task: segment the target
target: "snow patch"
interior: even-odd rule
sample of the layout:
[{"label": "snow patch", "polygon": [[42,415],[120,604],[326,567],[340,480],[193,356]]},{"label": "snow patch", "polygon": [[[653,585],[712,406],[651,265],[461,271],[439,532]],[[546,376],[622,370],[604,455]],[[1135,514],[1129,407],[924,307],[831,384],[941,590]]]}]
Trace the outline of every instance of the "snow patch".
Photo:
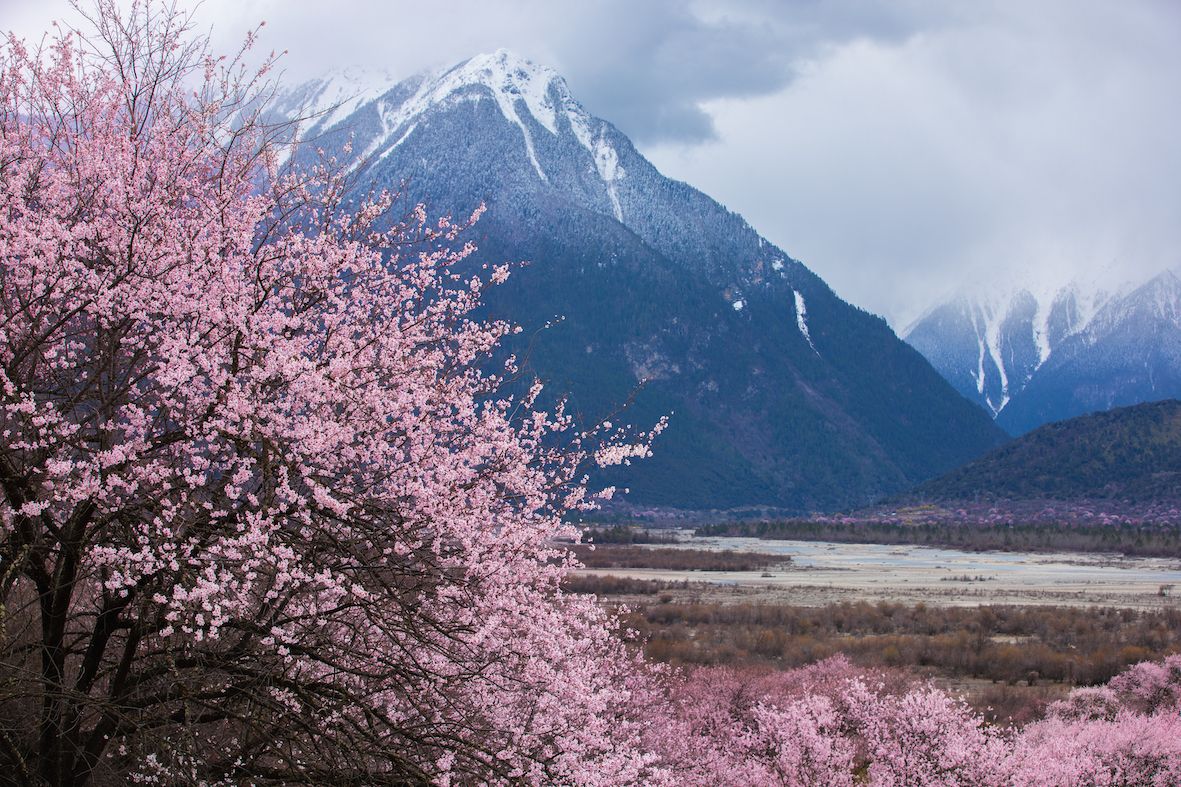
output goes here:
[{"label": "snow patch", "polygon": [[388,91],[396,82],[387,71],[351,67],[332,71],[322,79],[309,83],[309,90],[298,106],[289,107],[286,115],[291,118],[306,117],[311,126],[327,129],[342,121],[361,107]]},{"label": "snow patch", "polygon": [[977,338],[978,348],[977,369],[973,376],[975,377],[977,391],[982,397],[984,393],[985,383],[985,377],[984,362],[986,351],[985,344],[982,338],[978,334]]},{"label": "snow patch", "polygon": [[618,155],[615,150],[605,138],[605,128],[602,128],[595,142],[592,153],[597,171],[607,188],[608,197],[611,202],[614,215],[617,221],[623,222],[623,215],[616,184],[618,180],[622,179],[625,173],[624,169],[619,165]]},{"label": "snow patch", "polygon": [[808,344],[817,355],[819,354],[810,336],[807,320],[807,314],[805,301],[803,296],[798,290],[793,290],[794,302],[797,326],[801,334]]},{"label": "snow patch", "polygon": [[[623,221],[622,210],[618,195],[617,183],[625,177],[626,171],[619,163],[618,153],[607,139],[607,124],[591,117],[569,94],[562,80],[558,85],[558,92],[562,99],[564,114],[570,125],[571,130],[582,147],[591,154],[597,173],[607,188],[607,194],[617,221]],[[598,123],[597,131],[592,130],[592,123]]]},{"label": "snow patch", "polygon": [[406,129],[404,133],[391,145],[387,149],[383,151],[380,157],[383,159],[399,147],[416,129],[418,124],[416,123],[411,123]]},{"label": "snow patch", "polygon": [[999,403],[994,403],[991,398],[986,397],[986,401],[993,413],[994,417],[1000,413],[1010,400],[1008,375],[1002,354],[1001,345],[1001,329],[1007,312],[993,309],[990,313],[985,323],[985,329],[983,339],[1000,378],[1001,394]]}]

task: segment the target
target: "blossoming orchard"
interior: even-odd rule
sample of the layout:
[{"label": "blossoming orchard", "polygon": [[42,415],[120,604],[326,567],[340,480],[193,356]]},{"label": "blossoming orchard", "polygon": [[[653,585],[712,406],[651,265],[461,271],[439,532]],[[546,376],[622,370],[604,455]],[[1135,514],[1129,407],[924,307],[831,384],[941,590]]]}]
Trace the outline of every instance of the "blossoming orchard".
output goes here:
[{"label": "blossoming orchard", "polygon": [[560,582],[574,564],[557,539],[577,537],[566,515],[596,505],[587,470],[647,456],[663,422],[637,430],[580,427],[559,405],[547,406],[497,348],[515,326],[475,316],[484,289],[505,281],[508,267],[484,264],[463,233],[480,217],[431,219],[421,206],[397,217],[390,194],[350,197],[346,170],[330,161],[303,171],[281,166],[285,130],[262,123],[269,73],[210,55],[183,15],[152,3],[122,6],[102,0],[87,32],[59,35],[36,47],[10,37],[0,53],[0,761],[4,777],[23,784],[787,784],[792,785],[1181,784],[1181,657],[1139,665],[1106,687],[1079,689],[1041,721],[1017,731],[988,728],[958,700],[926,684],[857,669],[839,658],[794,672],[752,675],[717,668],[684,673],[647,664],[629,635],[593,597],[562,592]]}]

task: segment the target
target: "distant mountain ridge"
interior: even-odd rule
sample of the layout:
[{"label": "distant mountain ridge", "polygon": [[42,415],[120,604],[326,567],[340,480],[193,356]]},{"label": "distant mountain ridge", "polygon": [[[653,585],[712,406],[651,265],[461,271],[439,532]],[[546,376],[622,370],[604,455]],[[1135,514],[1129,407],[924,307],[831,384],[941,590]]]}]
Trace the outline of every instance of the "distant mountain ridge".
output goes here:
[{"label": "distant mountain ridge", "polygon": [[962,295],[931,310],[906,331],[905,336],[957,390],[986,409],[1009,433],[1020,434],[1045,423],[1123,405],[1181,396],[1181,280],[1169,270],[1139,285],[1107,289],[1074,285],[1036,293],[1018,286],[1001,295]]},{"label": "distant mountain ridge", "polygon": [[1020,500],[1110,500],[1137,504],[1181,500],[1181,401],[1167,400],[1114,409],[1044,425],[953,471],[922,484],[897,500],[938,502],[948,506],[956,501]]},{"label": "distant mountain ridge", "polygon": [[918,353],[897,338],[882,319],[848,305],[804,265],[762,238],[747,222],[691,186],[662,176],[616,127],[587,113],[558,74],[503,50],[394,84],[359,81],[348,73],[294,87],[276,105],[279,115],[324,110],[303,132],[318,147],[352,162],[358,190],[402,186],[409,200],[427,202],[430,212],[465,215],[483,201],[489,210],[474,231],[483,259],[533,261],[490,295],[486,310],[532,329],[564,317],[520,348],[551,391],[569,393],[572,407],[593,420],[637,392],[626,419],[639,425],[671,412],[672,424],[656,445],[654,458],[636,464],[617,480],[632,489],[631,504],[691,509],[763,507],[794,511],[829,510],[862,504],[948,469],[998,444],[1004,437],[982,412],[958,395]]}]

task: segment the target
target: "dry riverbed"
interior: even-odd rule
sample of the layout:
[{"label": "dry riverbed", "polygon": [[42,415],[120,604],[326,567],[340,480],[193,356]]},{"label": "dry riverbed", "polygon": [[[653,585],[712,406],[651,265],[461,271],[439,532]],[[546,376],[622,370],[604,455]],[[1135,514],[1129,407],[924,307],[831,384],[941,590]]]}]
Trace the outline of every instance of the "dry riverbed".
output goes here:
[{"label": "dry riverbed", "polygon": [[695,583],[690,592],[704,600],[735,599],[816,606],[846,601],[867,600],[956,606],[990,604],[1091,606],[1097,605],[1149,609],[1181,606],[1181,558],[1128,558],[1117,555],[1071,553],[969,552],[941,548],[801,541],[775,541],[750,538],[720,537],[697,538],[686,535],[676,546],[684,548],[784,554],[791,556],[792,564],[767,571],[694,571],[638,568],[583,569],[580,574]]}]

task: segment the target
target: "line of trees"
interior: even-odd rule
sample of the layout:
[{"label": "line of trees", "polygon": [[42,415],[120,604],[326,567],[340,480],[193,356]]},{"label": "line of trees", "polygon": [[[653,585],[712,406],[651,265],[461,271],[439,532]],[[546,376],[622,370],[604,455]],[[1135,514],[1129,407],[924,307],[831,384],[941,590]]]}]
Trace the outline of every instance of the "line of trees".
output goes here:
[{"label": "line of trees", "polygon": [[1102,552],[1147,557],[1175,557],[1181,554],[1181,528],[1175,523],[1114,523],[1092,524],[1069,521],[1028,521],[1018,516],[1006,517],[1000,522],[986,522],[969,515],[943,512],[929,521],[905,522],[871,518],[853,521],[836,521],[826,518],[708,524],[695,530],[699,536],[748,536],[778,540],[801,540],[951,547],[965,550]]},{"label": "line of trees", "polygon": [[759,571],[776,567],[785,568],[791,561],[790,556],[781,554],[723,550],[690,549],[666,547],[650,547],[611,544],[607,545],[574,545],[572,551],[581,563],[588,568],[638,568],[662,570],[741,571]]}]

